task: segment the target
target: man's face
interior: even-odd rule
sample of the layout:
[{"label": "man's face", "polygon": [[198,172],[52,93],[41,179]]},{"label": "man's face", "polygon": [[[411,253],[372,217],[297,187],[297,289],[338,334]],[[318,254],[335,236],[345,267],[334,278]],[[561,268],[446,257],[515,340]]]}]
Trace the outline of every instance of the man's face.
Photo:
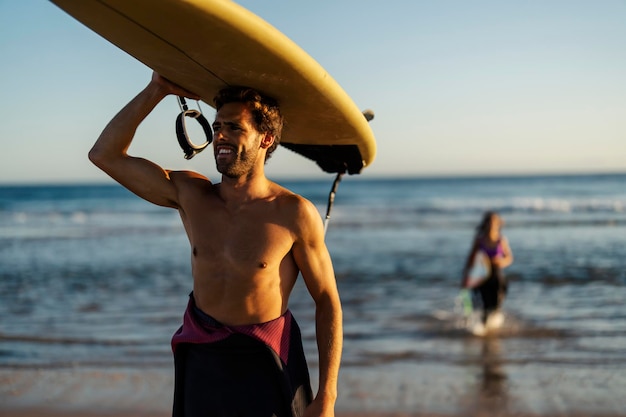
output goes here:
[{"label": "man's face", "polygon": [[251,172],[256,164],[259,157],[261,140],[265,136],[257,131],[253,124],[251,112],[243,103],[226,103],[217,113],[213,124],[214,138],[213,143],[215,160],[218,172],[230,178],[238,178]]}]

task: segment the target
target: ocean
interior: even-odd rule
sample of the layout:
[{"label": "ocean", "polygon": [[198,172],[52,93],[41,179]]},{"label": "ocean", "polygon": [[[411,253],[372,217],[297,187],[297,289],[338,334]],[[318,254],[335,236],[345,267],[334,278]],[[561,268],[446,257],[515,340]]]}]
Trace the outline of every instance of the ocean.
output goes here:
[{"label": "ocean", "polygon": [[[344,310],[344,345],[338,409],[446,413],[491,407],[541,415],[556,412],[618,413],[626,409],[626,272],[626,174],[539,176],[372,179],[346,176],[340,184],[325,236],[333,261]],[[142,392],[133,394],[138,400],[117,401],[128,406],[170,409],[172,360],[169,339],[180,324],[191,287],[189,246],[177,212],[146,203],[118,185],[0,185],[0,382],[0,402],[14,406],[51,402],[60,394],[69,405],[89,398],[111,405],[105,397],[62,394],[33,382],[37,377],[49,384],[69,383],[68,373],[90,377],[72,377],[72,390],[93,390],[94,378],[110,378],[106,393],[122,398],[132,384],[116,389],[112,381],[151,375],[152,381],[140,384]],[[486,209],[498,211],[505,222],[503,232],[509,241],[516,261],[505,271],[510,284],[504,307],[505,323],[497,333],[480,339],[464,329],[459,304],[461,272],[476,227]],[[317,366],[313,305],[303,285],[298,283],[289,306],[302,327],[305,348],[315,383]],[[314,202],[323,217],[332,180],[278,181]],[[158,395],[149,389],[151,383],[158,385]]]}]

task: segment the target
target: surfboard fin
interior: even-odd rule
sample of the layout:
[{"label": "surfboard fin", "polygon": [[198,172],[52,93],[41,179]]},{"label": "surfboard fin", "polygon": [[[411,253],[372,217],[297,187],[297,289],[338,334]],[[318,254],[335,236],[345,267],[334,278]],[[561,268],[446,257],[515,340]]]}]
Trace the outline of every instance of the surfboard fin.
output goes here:
[{"label": "surfboard fin", "polygon": [[[282,146],[307,158],[315,162],[324,172],[331,173],[337,173],[359,174],[364,167],[363,158],[357,145],[328,145],[298,144],[285,141],[281,141]],[[374,112],[369,109],[362,111],[363,115],[368,122],[374,119]]]}]

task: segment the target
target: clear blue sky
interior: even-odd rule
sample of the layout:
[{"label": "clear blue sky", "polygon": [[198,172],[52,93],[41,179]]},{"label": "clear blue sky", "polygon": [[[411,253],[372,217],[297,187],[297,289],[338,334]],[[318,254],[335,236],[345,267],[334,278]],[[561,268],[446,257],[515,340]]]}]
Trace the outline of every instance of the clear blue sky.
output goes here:
[{"label": "clear blue sky", "polygon": [[[432,1],[329,0],[298,2],[292,0],[246,1],[239,2],[278,28],[320,62],[362,109],[371,108],[377,113],[372,125],[379,146],[376,161],[362,173],[366,177],[432,175],[559,173],[626,171],[626,2],[622,0]],[[87,161],[86,153],[110,118],[147,84],[152,71],[71,18],[47,0],[0,0],[0,117],[0,182],[85,182],[109,180]],[[174,97],[161,103],[140,129],[131,151],[169,168],[190,168],[216,178],[212,155],[209,151],[185,162],[172,131],[178,108]],[[268,175],[275,178],[320,175],[320,170],[312,163],[281,148],[267,166]]]}]

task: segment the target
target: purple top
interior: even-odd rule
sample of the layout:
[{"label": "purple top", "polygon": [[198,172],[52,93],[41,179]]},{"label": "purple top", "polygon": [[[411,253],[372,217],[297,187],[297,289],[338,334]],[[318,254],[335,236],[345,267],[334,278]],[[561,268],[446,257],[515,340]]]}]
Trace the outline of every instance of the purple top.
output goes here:
[{"label": "purple top", "polygon": [[481,239],[479,242],[479,246],[482,251],[491,259],[504,254],[504,250],[503,248],[501,239],[496,242],[498,243],[494,246],[489,246],[485,244],[484,240]]}]

